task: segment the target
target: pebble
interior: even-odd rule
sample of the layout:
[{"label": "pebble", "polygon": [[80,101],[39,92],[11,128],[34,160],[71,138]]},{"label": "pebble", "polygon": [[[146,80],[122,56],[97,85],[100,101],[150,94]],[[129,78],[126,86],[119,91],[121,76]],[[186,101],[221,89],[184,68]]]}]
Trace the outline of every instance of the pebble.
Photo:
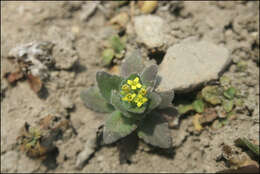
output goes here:
[{"label": "pebble", "polygon": [[161,17],[153,15],[140,15],[142,16],[135,17],[134,20],[134,25],[135,29],[138,39],[139,42],[143,43],[149,48],[155,48],[163,46],[163,45],[165,41],[165,28],[166,28],[164,20]]},{"label": "pebble", "polygon": [[164,58],[162,62],[159,67],[158,75],[162,77],[162,80],[158,87],[158,91],[161,91],[173,89],[178,93],[187,92],[191,91],[202,84],[203,84],[212,80],[218,79],[220,72],[224,70],[231,61],[231,57],[229,55],[229,51],[225,47],[218,45],[212,43],[207,41],[198,41],[195,39],[187,39],[178,44],[172,46],[168,49]]},{"label": "pebble", "polygon": [[60,101],[63,107],[67,109],[72,109],[74,107],[74,103],[72,103],[72,102],[69,97],[70,96],[64,95],[63,94],[60,98]]},{"label": "pebble", "polygon": [[76,168],[79,169],[83,168],[85,163],[86,163],[88,159],[89,161],[90,156],[95,152],[96,148],[96,136],[90,136],[85,145],[85,147],[83,151],[79,153],[78,157],[77,155]]}]

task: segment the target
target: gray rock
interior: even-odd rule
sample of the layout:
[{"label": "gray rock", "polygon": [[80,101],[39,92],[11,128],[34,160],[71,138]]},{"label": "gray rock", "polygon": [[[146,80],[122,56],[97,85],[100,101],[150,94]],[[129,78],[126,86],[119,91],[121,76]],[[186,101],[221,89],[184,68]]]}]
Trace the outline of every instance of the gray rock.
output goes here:
[{"label": "gray rock", "polygon": [[8,152],[3,155],[1,155],[1,172],[16,172],[18,164],[18,153],[14,151],[10,151]]},{"label": "gray rock", "polygon": [[89,18],[95,11],[97,7],[100,2],[98,1],[88,1],[90,2],[85,2],[87,3],[83,5],[82,8],[82,15],[81,13],[80,17],[82,21],[87,21]]},{"label": "gray rock", "polygon": [[79,57],[77,51],[72,48],[71,44],[65,42],[63,43],[59,43],[59,45],[57,44],[53,49],[53,56],[55,59],[55,67],[58,69],[64,70],[68,70],[72,68],[76,63],[79,59]]},{"label": "gray rock", "polygon": [[151,15],[140,15],[142,16],[135,17],[134,20],[134,25],[136,33],[137,33],[138,41],[145,44],[148,48],[154,48],[163,46],[163,45],[165,41],[165,27],[166,29],[165,23],[163,19],[157,16]]},{"label": "gray rock", "polygon": [[91,156],[96,150],[96,145],[97,147],[96,140],[96,136],[93,136],[89,138],[86,143],[85,146],[84,150],[82,152],[81,151],[77,157],[76,164],[76,168],[79,169],[83,168],[84,167],[84,163],[85,165],[88,159],[89,160]]},{"label": "gray rock", "polygon": [[32,43],[25,44],[14,48],[10,50],[8,57],[16,59],[18,61],[24,62],[24,63],[29,65],[29,70],[31,71],[32,75],[39,77],[42,79],[44,79],[48,77],[48,66],[53,65],[54,61],[51,55],[52,47],[53,49],[54,44],[50,42],[30,42]]},{"label": "gray rock", "polygon": [[218,78],[220,72],[222,72],[231,61],[228,50],[222,46],[219,46],[207,41],[197,41],[194,39],[185,40],[179,44],[173,46],[168,49],[163,61],[159,67],[158,75],[162,77],[161,83],[159,85],[157,90],[162,91],[166,90],[173,89],[177,92],[187,92],[192,90],[202,84],[207,82]]},{"label": "gray rock", "polygon": [[72,102],[69,98],[69,96],[65,95],[63,95],[60,97],[60,101],[63,107],[67,109],[71,109],[75,106],[74,105]]}]

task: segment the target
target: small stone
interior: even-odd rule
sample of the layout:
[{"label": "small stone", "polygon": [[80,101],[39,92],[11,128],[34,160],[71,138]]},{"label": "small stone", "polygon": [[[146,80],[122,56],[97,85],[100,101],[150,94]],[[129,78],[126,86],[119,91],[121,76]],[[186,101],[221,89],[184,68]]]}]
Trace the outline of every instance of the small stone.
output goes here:
[{"label": "small stone", "polygon": [[82,21],[87,21],[89,18],[95,11],[97,7],[100,2],[98,1],[88,1],[90,2],[86,2],[86,4],[82,6],[82,13],[80,17]]},{"label": "small stone", "polygon": [[148,48],[154,48],[163,46],[163,45],[165,41],[165,32],[166,25],[163,19],[157,16],[151,15],[140,15],[142,16],[135,17],[134,20],[135,31],[136,31],[138,37],[138,41],[145,44]]},{"label": "small stone", "polygon": [[74,105],[67,95],[64,95],[60,97],[60,101],[63,107],[67,109],[71,109],[75,106]]},{"label": "small stone", "polygon": [[173,46],[168,49],[166,54],[162,62],[159,67],[158,75],[162,77],[162,81],[158,87],[158,90],[168,90],[173,89],[177,92],[186,92],[191,91],[200,85],[210,81],[218,79],[218,74],[225,69],[225,68],[231,61],[228,50],[224,46],[219,46],[207,41],[198,41],[190,40],[189,42],[184,40],[182,43]]},{"label": "small stone", "polygon": [[14,48],[10,50],[8,57],[11,58],[15,58],[17,62],[22,62],[27,65],[28,65],[28,69],[34,77],[35,76],[40,77],[41,81],[49,76],[48,67],[52,65],[54,62],[53,58],[51,54],[54,44],[51,42],[31,42]]},{"label": "small stone", "polygon": [[77,158],[76,164],[76,168],[79,169],[83,168],[85,163],[90,159],[91,155],[95,152],[96,148],[96,139],[93,138],[95,137],[90,137],[87,141],[85,145],[85,147],[83,151],[81,152],[80,153]]}]

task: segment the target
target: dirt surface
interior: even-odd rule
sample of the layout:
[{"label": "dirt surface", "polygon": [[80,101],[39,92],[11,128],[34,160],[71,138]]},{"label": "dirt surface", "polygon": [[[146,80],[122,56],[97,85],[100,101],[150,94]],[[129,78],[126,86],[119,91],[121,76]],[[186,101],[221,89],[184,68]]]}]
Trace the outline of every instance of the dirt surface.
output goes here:
[{"label": "dirt surface", "polygon": [[[232,147],[241,154],[246,154],[242,150],[234,146],[234,140],[240,137],[246,137],[259,144],[259,10],[259,2],[252,1],[248,2],[171,2],[165,1],[158,4],[156,11],[152,14],[162,17],[167,24],[168,29],[167,36],[167,41],[157,56],[164,52],[171,46],[191,36],[195,36],[201,39],[224,45],[230,52],[233,62],[223,74],[231,79],[231,84],[240,90],[244,97],[244,107],[236,113],[236,118],[223,127],[213,131],[209,126],[205,126],[204,130],[199,134],[193,131],[192,119],[189,115],[181,118],[178,128],[172,129],[172,135],[174,147],[171,151],[165,151],[148,146],[140,141],[131,156],[126,163],[120,162],[120,153],[116,144],[99,148],[82,169],[77,169],[75,165],[78,154],[83,150],[85,143],[89,136],[95,134],[98,128],[104,121],[105,115],[97,113],[85,108],[79,96],[81,90],[94,85],[96,72],[102,70],[117,73],[116,68],[112,70],[101,66],[101,56],[102,44],[107,35],[120,32],[108,23],[109,19],[121,12],[126,12],[130,15],[130,5],[114,8],[115,2],[103,2],[86,20],[82,20],[85,2],[1,2],[1,93],[2,97],[1,102],[1,172],[8,172],[141,172],[214,172],[228,168],[223,161],[216,160],[222,153],[223,143]],[[50,41],[56,44],[54,54],[56,61],[70,55],[61,53],[64,46],[70,54],[72,50],[78,57],[78,62],[69,69],[50,69],[50,78],[44,83],[49,94],[44,98],[39,98],[25,81],[18,82],[16,86],[9,86],[4,78],[4,73],[14,71],[14,65],[7,60],[8,52],[13,48],[33,41]],[[15,147],[16,138],[25,122],[34,123],[47,115],[54,113],[69,118],[77,133],[67,130],[63,138],[55,143],[59,148],[56,160],[43,165],[39,160],[33,160],[27,157]],[[147,60],[152,57],[149,50],[142,44],[136,43],[136,36],[130,20],[127,25],[126,35],[128,35],[127,48],[127,54],[135,48],[140,48],[143,58]],[[75,109],[68,109],[62,104],[61,99],[64,94],[73,105]],[[245,62],[248,67],[243,71],[237,71],[239,61]],[[134,17],[141,14],[136,5],[135,7]]]}]

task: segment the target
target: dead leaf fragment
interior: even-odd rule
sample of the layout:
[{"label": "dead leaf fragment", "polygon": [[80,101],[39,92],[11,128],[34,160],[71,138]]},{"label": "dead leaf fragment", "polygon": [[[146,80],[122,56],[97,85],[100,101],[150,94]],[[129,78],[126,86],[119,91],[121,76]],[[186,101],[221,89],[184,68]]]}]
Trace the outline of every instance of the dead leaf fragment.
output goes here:
[{"label": "dead leaf fragment", "polygon": [[201,120],[199,120],[201,124],[208,123],[209,123],[215,120],[218,116],[218,115],[215,109],[213,108],[208,108],[203,112],[203,116],[199,119]]},{"label": "dead leaf fragment", "polygon": [[197,114],[193,116],[193,120],[192,120],[194,127],[196,131],[200,132],[203,128],[201,125],[200,121],[199,121],[202,117],[202,115],[198,114]]},{"label": "dead leaf fragment", "polygon": [[110,24],[114,24],[119,25],[119,27],[125,28],[128,22],[129,18],[128,14],[125,12],[121,12],[123,13],[120,13],[112,18],[109,22]]},{"label": "dead leaf fragment", "polygon": [[28,74],[27,77],[28,82],[32,90],[36,93],[37,93],[42,89],[43,85],[43,84],[39,77],[34,76],[30,74]]},{"label": "dead leaf fragment", "polygon": [[141,12],[145,14],[151,13],[157,8],[158,4],[158,2],[156,1],[138,1],[138,5],[140,9]]},{"label": "dead leaf fragment", "polygon": [[24,76],[23,71],[22,73],[19,69],[18,71],[11,73],[9,73],[9,72],[5,74],[5,76],[7,80],[10,84],[13,84],[17,81],[23,78]]}]

